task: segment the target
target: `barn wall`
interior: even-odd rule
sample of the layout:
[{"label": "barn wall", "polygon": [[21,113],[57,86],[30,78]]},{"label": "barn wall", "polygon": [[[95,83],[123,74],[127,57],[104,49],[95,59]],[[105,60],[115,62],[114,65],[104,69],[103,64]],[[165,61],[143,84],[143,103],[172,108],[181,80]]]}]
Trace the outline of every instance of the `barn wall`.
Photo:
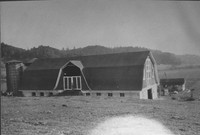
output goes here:
[{"label": "barn wall", "polygon": [[[122,91],[124,90],[120,91],[116,91],[104,90],[105,91],[99,90],[100,91],[95,90],[97,91],[92,91],[88,92],[91,94],[89,95],[93,97],[97,97],[101,98],[102,96],[102,98],[109,97],[108,94],[108,93],[112,93],[112,96],[110,97],[121,97],[120,94],[120,93],[124,93],[124,96],[122,97],[127,98],[139,99],[140,91]],[[97,93],[101,93],[101,96],[97,96]],[[86,96],[86,92],[84,95]]]},{"label": "barn wall", "polygon": [[142,78],[143,66],[124,66],[122,67],[107,67],[89,68],[83,69],[83,72],[87,80],[88,84],[91,89],[96,91],[101,90],[118,90],[116,91],[125,90],[131,90],[135,89],[137,90],[142,89]]},{"label": "barn wall", "polygon": [[25,70],[22,77],[22,82],[20,87],[19,90],[48,90],[46,91],[50,90],[54,90],[53,89],[55,85],[56,81],[59,71],[58,69],[44,69],[42,70]]},{"label": "barn wall", "polygon": [[53,96],[51,95],[55,95],[59,92],[58,91],[54,91],[40,90],[21,90],[24,96],[27,97],[33,97],[32,93],[33,94],[34,92],[36,97],[41,97],[41,93],[45,94],[44,95],[44,97]]},{"label": "barn wall", "polygon": [[158,88],[157,84],[154,84],[152,85],[142,89],[142,91],[140,93],[140,99],[148,99],[148,90],[151,89],[152,91],[152,98],[154,99],[158,98],[158,95],[157,86]]}]

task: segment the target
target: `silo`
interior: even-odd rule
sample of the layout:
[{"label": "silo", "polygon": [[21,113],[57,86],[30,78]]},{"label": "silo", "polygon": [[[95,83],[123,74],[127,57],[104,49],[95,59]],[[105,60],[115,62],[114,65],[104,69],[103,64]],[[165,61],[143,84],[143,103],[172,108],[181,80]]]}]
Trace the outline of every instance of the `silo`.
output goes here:
[{"label": "silo", "polygon": [[6,70],[7,86],[7,92],[10,93],[14,94],[17,93],[21,80],[23,72],[23,66],[24,66],[22,62],[20,61],[14,60],[10,60],[12,61],[8,61],[6,64]]}]

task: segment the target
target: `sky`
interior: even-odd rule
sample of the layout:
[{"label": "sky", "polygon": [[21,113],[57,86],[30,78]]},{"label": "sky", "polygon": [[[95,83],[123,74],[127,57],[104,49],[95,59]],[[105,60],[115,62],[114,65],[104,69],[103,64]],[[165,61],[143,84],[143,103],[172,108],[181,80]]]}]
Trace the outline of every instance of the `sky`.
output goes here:
[{"label": "sky", "polygon": [[29,49],[41,45],[49,46],[60,49],[65,48],[73,48],[84,47],[90,45],[100,45],[110,47],[136,46],[159,50],[166,52],[171,52],[177,54],[193,54],[200,55],[200,1],[160,1],[156,0],[152,1],[126,0],[58,0],[50,1],[33,1],[1,2],[1,42],[25,49]]}]

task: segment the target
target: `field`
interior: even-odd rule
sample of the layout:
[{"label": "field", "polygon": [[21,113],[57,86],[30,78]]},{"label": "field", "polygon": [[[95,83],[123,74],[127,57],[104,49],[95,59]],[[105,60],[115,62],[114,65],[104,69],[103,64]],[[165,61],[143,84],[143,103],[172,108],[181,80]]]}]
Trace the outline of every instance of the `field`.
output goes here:
[{"label": "field", "polygon": [[[140,126],[142,126],[142,130],[143,134],[159,129],[159,125],[149,130],[149,128],[153,126],[153,121],[149,123],[140,121],[134,117],[144,117],[156,121],[176,135],[200,135],[200,101],[181,102],[174,100],[140,100],[126,99],[125,97],[119,98],[105,98],[101,97],[99,98],[79,96],[66,96],[64,97],[2,97],[1,102],[1,134],[4,135],[109,135],[121,135],[111,133],[116,132],[126,135],[124,131],[129,131],[129,135],[137,134]],[[139,121],[140,125],[136,125]],[[159,135],[164,135],[164,132]],[[103,121],[108,121],[107,123]]]}]

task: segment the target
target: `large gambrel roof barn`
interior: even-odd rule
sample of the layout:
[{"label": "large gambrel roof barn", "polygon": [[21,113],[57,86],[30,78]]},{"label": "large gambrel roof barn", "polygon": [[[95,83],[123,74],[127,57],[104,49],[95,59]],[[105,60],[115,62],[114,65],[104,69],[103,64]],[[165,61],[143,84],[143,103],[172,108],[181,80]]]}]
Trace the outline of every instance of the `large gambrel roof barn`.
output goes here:
[{"label": "large gambrel roof barn", "polygon": [[[139,98],[148,98],[148,89],[151,95],[149,98],[157,98],[157,91],[158,77],[157,72],[156,63],[150,51],[142,51],[140,52],[118,53],[112,54],[96,55],[82,56],[66,58],[58,58],[38,59],[24,71],[20,87],[20,90],[24,92],[24,94],[36,92],[53,92],[73,90],[89,91],[91,95],[95,95],[100,96],[107,94],[111,96],[117,95],[116,92],[120,95],[131,95],[135,96]],[[147,95],[143,94],[145,90]]]}]

